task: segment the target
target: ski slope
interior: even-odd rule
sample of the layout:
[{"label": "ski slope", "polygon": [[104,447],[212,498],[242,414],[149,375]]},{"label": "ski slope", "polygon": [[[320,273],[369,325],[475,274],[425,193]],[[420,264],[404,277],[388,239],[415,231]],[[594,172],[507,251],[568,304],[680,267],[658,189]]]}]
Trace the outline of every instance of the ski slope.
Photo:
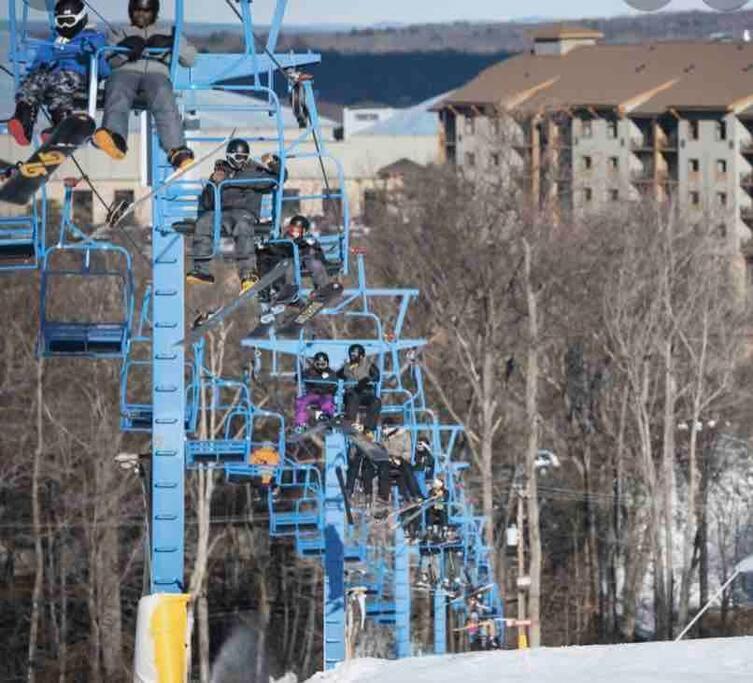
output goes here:
[{"label": "ski slope", "polygon": [[310,679],[310,683],[489,683],[498,681],[504,683],[730,683],[753,681],[753,637],[669,642],[558,648],[543,648],[525,651],[506,651],[412,658],[396,661],[372,659],[359,659],[344,663],[333,671],[319,674]]}]

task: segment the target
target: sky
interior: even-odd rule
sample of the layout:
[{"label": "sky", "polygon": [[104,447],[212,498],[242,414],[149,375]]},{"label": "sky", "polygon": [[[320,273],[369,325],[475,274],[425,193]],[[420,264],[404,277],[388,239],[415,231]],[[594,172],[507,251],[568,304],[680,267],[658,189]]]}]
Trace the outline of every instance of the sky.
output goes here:
[{"label": "sky", "polygon": [[[323,23],[371,24],[384,22],[405,23],[445,22],[457,20],[482,21],[504,21],[531,17],[560,18],[596,17],[635,13],[624,0],[318,0],[289,0],[286,21],[294,24]],[[222,0],[185,0],[186,20],[193,21],[227,23],[235,21],[231,11]],[[124,0],[89,0],[93,6],[108,19],[123,20],[126,14]],[[253,9],[259,23],[264,23],[269,19],[276,0],[254,0]],[[702,0],[672,0],[666,10],[709,9]],[[172,14],[172,0],[162,0],[166,19]],[[2,0],[0,17],[7,17],[7,4]],[[39,5],[43,0],[28,0]],[[753,10],[753,0],[748,6]]]}]

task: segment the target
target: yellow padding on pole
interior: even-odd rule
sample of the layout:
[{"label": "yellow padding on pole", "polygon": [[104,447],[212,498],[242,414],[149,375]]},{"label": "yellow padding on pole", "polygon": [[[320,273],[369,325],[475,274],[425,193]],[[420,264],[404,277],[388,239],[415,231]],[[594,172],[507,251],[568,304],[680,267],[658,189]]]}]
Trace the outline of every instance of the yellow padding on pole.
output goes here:
[{"label": "yellow padding on pole", "polygon": [[524,633],[520,633],[518,636],[518,649],[528,649],[528,642],[527,635]]},{"label": "yellow padding on pole", "polygon": [[187,678],[187,666],[186,655],[188,618],[186,605],[190,599],[190,595],[182,594],[161,594],[149,620],[149,631],[153,640],[155,663],[158,683],[184,683]]}]

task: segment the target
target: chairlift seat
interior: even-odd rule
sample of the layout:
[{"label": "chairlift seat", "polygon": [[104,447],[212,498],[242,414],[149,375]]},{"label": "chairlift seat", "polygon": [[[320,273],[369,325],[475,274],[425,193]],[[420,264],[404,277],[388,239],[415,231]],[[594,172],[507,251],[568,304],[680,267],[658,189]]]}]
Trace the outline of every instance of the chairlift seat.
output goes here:
[{"label": "chairlift seat", "polygon": [[249,457],[250,443],[244,440],[230,439],[218,439],[214,440],[186,440],[186,459],[188,464],[203,464],[216,463],[220,464],[231,463],[246,463]]},{"label": "chairlift seat", "polygon": [[25,216],[17,218],[0,218],[0,271],[7,270],[33,269],[37,267],[38,259],[38,252],[35,225],[35,220],[33,216]]},{"label": "chairlift seat", "polygon": [[72,356],[98,358],[119,358],[124,356],[127,350],[128,340],[128,326],[123,323],[84,323],[45,321],[41,328],[39,341],[40,345],[39,352],[44,356]]}]

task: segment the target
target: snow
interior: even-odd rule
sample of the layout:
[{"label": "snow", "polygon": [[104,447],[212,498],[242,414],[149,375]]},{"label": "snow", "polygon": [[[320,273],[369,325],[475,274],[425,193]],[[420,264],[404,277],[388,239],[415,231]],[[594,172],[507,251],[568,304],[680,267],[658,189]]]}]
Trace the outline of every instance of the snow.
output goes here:
[{"label": "snow", "polygon": [[444,682],[483,683],[586,683],[597,682],[620,683],[732,683],[753,680],[753,637],[695,640],[687,641],[577,647],[545,648],[523,651],[504,651],[412,658],[396,661],[372,659],[358,659],[342,664],[333,671],[315,675],[308,683],[440,683]]}]

